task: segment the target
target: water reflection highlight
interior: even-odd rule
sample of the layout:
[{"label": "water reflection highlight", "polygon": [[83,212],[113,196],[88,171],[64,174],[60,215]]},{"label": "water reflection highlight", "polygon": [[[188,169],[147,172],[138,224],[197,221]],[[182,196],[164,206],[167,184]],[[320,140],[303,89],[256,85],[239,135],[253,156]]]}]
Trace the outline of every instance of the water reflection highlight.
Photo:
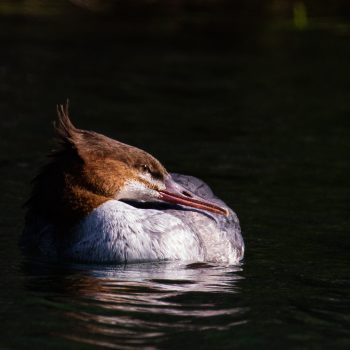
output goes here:
[{"label": "water reflection highlight", "polygon": [[[62,332],[55,333],[55,336],[83,343],[119,349],[127,349],[139,346],[154,348],[175,333],[189,331],[227,330],[235,326],[246,322],[245,316],[246,308],[240,305],[239,290],[241,266],[226,267],[203,264],[184,265],[183,263],[150,263],[148,264],[135,264],[124,266],[87,266],[81,265],[49,266],[40,264],[30,268],[37,274],[31,281],[30,289],[45,293],[45,302],[62,315],[67,323],[71,325]],[[51,297],[47,298],[47,292],[43,286],[48,286]]]}]

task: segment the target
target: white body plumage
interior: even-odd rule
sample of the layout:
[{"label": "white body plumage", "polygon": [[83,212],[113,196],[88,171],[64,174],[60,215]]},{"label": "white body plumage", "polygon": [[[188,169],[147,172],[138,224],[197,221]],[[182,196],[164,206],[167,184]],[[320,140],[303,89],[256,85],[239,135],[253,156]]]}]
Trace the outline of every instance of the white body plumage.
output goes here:
[{"label": "white body plumage", "polygon": [[125,263],[146,261],[175,260],[190,262],[212,262],[228,264],[237,264],[244,256],[244,245],[237,216],[229,207],[214,195],[209,187],[202,181],[194,177],[176,174],[170,174],[158,160],[143,150],[122,143],[95,132],[78,129],[70,122],[67,105],[58,107],[58,123],[56,127],[57,136],[60,142],[60,149],[51,154],[51,162],[46,165],[34,180],[32,194],[27,204],[26,224],[21,241],[24,249],[49,258],[99,263]]},{"label": "white body plumage", "polygon": [[209,214],[200,210],[189,210],[183,207],[153,203],[155,210],[150,203],[147,208],[137,207],[132,204],[116,200],[110,200],[95,209],[72,229],[68,239],[58,245],[54,238],[54,228],[50,225],[43,225],[41,229],[35,228],[40,234],[35,236],[38,241],[33,244],[41,250],[42,255],[76,261],[111,263],[128,263],[149,261],[174,260],[189,262],[211,262],[223,264],[237,264],[244,256],[244,245],[240,230],[238,219],[234,212],[213,195],[209,187],[201,180],[188,176],[172,174],[173,178],[184,187],[193,193],[227,208],[230,213],[227,217],[216,214]]}]

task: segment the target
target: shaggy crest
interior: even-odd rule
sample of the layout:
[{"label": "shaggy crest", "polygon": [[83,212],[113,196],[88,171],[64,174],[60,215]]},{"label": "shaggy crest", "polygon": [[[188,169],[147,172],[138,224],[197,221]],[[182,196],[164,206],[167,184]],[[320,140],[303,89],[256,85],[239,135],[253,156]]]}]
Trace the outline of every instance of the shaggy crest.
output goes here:
[{"label": "shaggy crest", "polygon": [[64,144],[68,144],[73,145],[76,143],[79,131],[72,123],[69,117],[69,100],[67,100],[65,105],[57,105],[57,115],[58,117],[57,122],[53,122],[58,140]]},{"label": "shaggy crest", "polygon": [[148,172],[153,178],[161,180],[166,176],[167,172],[161,163],[145,151],[122,143],[95,132],[76,128],[71,121],[69,115],[69,101],[64,105],[57,105],[57,120],[54,124],[56,136],[60,147],[49,155],[51,161],[43,167],[33,181],[33,189],[30,199],[24,204],[28,208],[27,221],[32,217],[45,217],[58,225],[65,224],[69,226],[86,215],[92,210],[106,201],[115,198],[117,193],[124,185],[128,179],[137,177],[137,173]]}]

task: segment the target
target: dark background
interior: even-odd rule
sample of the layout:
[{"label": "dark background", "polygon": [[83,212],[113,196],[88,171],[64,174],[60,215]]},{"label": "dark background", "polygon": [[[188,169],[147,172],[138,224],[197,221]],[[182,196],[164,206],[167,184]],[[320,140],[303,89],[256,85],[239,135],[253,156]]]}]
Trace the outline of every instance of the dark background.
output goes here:
[{"label": "dark background", "polygon": [[[128,339],[139,339],[138,346],[165,347],[276,348],[295,349],[350,348],[349,216],[350,92],[350,1],[205,1],[193,0],[73,1],[3,0],[0,4],[0,226],[1,264],[3,271],[1,294],[2,345],[8,348],[25,348],[33,345],[54,348],[137,346]],[[180,319],[168,315],[156,328],[158,313],[150,308],[133,315],[119,290],[111,288],[98,278],[90,283],[94,286],[102,284],[115,299],[105,307],[109,312],[119,305],[133,322],[125,335],[83,327],[91,321],[86,314],[104,315],[95,295],[86,301],[91,309],[85,310],[73,290],[82,290],[87,286],[73,266],[64,270],[28,269],[16,245],[22,228],[24,212],[21,206],[30,193],[29,181],[45,161],[45,155],[54,145],[52,139],[56,104],[70,99],[72,120],[78,127],[94,130],[145,149],[154,155],[171,171],[194,175],[203,179],[238,213],[247,247],[245,262],[239,271],[219,272],[234,292],[234,297],[219,283],[214,291],[184,292],[182,299],[174,300]],[[216,310],[226,310],[226,316],[204,318],[198,305],[204,300]],[[142,332],[154,327],[164,334],[149,340]],[[133,286],[138,278],[131,274],[114,276]],[[151,296],[157,288],[164,288],[163,284],[136,291]],[[71,310],[85,314],[73,322],[66,314]],[[64,342],[58,334],[69,334],[71,340]],[[182,313],[189,308],[197,310],[192,316]],[[86,267],[83,274],[99,275]],[[200,271],[210,280],[212,272]],[[177,330],[176,325],[183,324],[183,329]]]}]

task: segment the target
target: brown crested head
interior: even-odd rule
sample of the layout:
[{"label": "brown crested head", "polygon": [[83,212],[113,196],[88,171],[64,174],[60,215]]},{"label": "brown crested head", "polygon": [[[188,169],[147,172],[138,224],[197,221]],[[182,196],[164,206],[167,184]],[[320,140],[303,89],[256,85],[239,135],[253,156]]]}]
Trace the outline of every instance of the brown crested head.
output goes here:
[{"label": "brown crested head", "polygon": [[68,113],[68,103],[64,106],[57,106],[58,118],[55,127],[59,148],[50,155],[51,162],[44,167],[38,176],[34,179],[32,196],[26,204],[28,208],[28,217],[33,215],[43,217],[58,225],[70,226],[93,210],[94,208],[111,199],[120,199],[124,198],[137,199],[142,197],[140,193],[147,199],[147,191],[151,192],[148,196],[152,197],[152,192],[162,189],[164,181],[168,174],[166,170],[158,160],[143,150],[122,143],[95,132],[78,129],[71,122]]},{"label": "brown crested head", "polygon": [[198,196],[174,181],[174,180],[159,161],[145,151],[122,143],[95,132],[78,129],[71,122],[68,113],[68,103],[64,106],[60,105],[57,109],[58,118],[55,128],[59,148],[50,155],[51,160],[41,171],[33,181],[33,189],[32,194],[26,205],[28,209],[26,218],[27,224],[35,223],[42,220],[53,224],[60,230],[69,228],[106,201],[124,199],[148,201],[161,201],[207,211],[223,215],[228,215],[228,210]]}]

